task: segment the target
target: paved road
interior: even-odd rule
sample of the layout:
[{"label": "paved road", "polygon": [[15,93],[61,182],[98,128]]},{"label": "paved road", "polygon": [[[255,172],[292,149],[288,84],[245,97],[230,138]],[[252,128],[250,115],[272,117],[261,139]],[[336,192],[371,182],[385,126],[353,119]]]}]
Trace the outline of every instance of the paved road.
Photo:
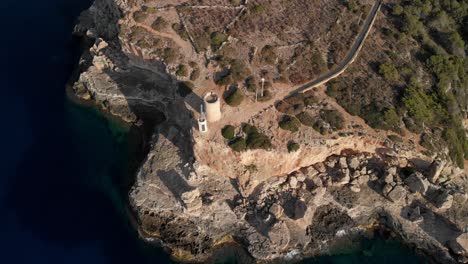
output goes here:
[{"label": "paved road", "polygon": [[336,68],[332,70],[313,81],[300,87],[289,94],[285,98],[292,96],[298,93],[303,93],[315,87],[325,83],[337,77],[346,70],[347,67],[354,61],[358,54],[364,43],[366,38],[370,31],[376,18],[382,4],[382,0],[377,0],[369,14],[361,31],[357,37],[353,45],[344,59]]}]

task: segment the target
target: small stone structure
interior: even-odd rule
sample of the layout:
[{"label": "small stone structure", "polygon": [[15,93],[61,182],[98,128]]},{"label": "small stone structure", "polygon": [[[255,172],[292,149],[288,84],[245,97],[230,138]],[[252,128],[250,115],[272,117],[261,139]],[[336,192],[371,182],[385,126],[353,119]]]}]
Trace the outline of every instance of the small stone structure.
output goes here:
[{"label": "small stone structure", "polygon": [[203,100],[205,105],[206,111],[206,117],[207,121],[211,123],[216,122],[220,120],[222,116],[221,112],[220,101],[218,95],[212,91],[211,91],[204,96]]}]

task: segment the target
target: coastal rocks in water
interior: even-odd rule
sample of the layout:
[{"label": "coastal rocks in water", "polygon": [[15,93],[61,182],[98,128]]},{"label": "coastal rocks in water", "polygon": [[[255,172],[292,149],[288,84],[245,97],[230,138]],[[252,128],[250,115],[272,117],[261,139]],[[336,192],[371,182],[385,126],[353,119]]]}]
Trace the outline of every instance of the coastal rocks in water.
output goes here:
[{"label": "coastal rocks in water", "polygon": [[405,179],[404,182],[409,188],[412,193],[418,192],[422,194],[425,194],[428,189],[429,183],[423,177],[422,173],[418,172],[415,172]]},{"label": "coastal rocks in water", "polygon": [[433,182],[431,183],[436,183],[438,179],[446,164],[446,161],[445,161],[438,159],[433,161],[429,168],[428,177],[429,181]]}]

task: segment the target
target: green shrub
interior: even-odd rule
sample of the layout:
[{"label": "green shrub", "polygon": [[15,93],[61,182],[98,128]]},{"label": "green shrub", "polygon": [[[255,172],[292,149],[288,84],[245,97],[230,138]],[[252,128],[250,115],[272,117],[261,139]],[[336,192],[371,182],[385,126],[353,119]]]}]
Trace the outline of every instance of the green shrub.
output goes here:
[{"label": "green shrub", "polygon": [[246,89],[251,92],[254,92],[254,94],[257,90],[257,86],[255,82],[255,78],[252,76],[250,76],[246,78],[245,83]]},{"label": "green shrub", "polygon": [[269,137],[262,133],[260,133],[256,127],[246,123],[241,124],[242,130],[247,136],[246,139],[247,148],[252,149],[263,149],[267,150],[272,148],[272,145],[270,140]]},{"label": "green shrub", "polygon": [[137,11],[133,13],[133,18],[136,22],[140,23],[144,22],[147,17],[147,13],[146,13],[143,11]]},{"label": "green shrub", "polygon": [[295,132],[299,131],[300,123],[298,119],[292,116],[286,115],[285,115],[279,123],[279,127],[284,130],[289,130],[287,131]]},{"label": "green shrub", "polygon": [[265,11],[265,7],[263,5],[259,4],[255,5],[251,8],[251,13],[253,14],[257,14],[261,13]]},{"label": "green shrub", "polygon": [[159,31],[160,31],[166,27],[167,27],[167,23],[163,18],[159,16],[159,18],[158,16],[154,22],[153,22],[151,26],[154,30]]},{"label": "green shrub", "polygon": [[276,50],[273,46],[269,45],[266,45],[262,48],[261,53],[261,61],[266,64],[273,65],[275,64],[277,56],[276,51]]},{"label": "green shrub", "polygon": [[241,152],[246,150],[247,148],[246,141],[244,138],[240,137],[236,138],[229,143],[229,146],[233,151],[237,152]]},{"label": "green shrub", "polygon": [[321,134],[324,135],[327,133],[327,129],[326,129],[324,121],[320,119],[319,119],[313,124],[312,128]]},{"label": "green shrub", "polygon": [[272,148],[272,145],[270,140],[269,137],[262,133],[256,132],[252,132],[247,135],[246,144],[247,142],[247,147],[250,149],[263,149],[267,150]]},{"label": "green shrub", "polygon": [[177,76],[184,77],[188,76],[188,70],[186,65],[182,64],[180,65],[179,66],[176,72],[176,74]]},{"label": "green shrub", "polygon": [[264,90],[263,95],[262,97],[259,91],[259,93],[257,99],[260,102],[264,102],[268,101],[272,99],[272,95],[270,91],[268,90]]},{"label": "green shrub", "polygon": [[385,62],[379,66],[379,74],[381,74],[386,80],[391,81],[398,81],[399,77],[399,75],[398,71],[393,63],[389,62]]},{"label": "green shrub", "polygon": [[223,137],[230,140],[234,138],[235,136],[235,127],[231,125],[226,125],[221,131]]},{"label": "green shrub", "polygon": [[189,36],[187,32],[184,27],[181,24],[177,23],[173,23],[172,26],[173,30],[184,40],[188,41],[189,40]]},{"label": "green shrub", "polygon": [[211,37],[211,46],[213,51],[218,50],[222,44],[223,43],[227,40],[227,36],[223,33],[219,32],[213,32],[210,37]]},{"label": "green shrub", "polygon": [[304,105],[307,106],[311,106],[316,104],[320,102],[319,101],[318,98],[313,95],[311,95],[304,98]]},{"label": "green shrub", "polygon": [[179,82],[178,85],[177,92],[181,97],[185,97],[191,93],[194,87],[194,85],[190,82]]},{"label": "green shrub", "polygon": [[245,134],[249,135],[247,134],[254,133],[258,133],[258,131],[256,127],[251,125],[247,123],[243,123],[242,126],[242,130]]},{"label": "green shrub", "polygon": [[344,119],[342,115],[338,111],[334,110],[321,110],[320,113],[320,117],[332,127],[339,130],[344,128]]},{"label": "green shrub", "polygon": [[306,112],[302,112],[297,115],[296,116],[299,121],[304,125],[306,126],[313,127],[314,124],[316,120],[310,114]]},{"label": "green shrub", "polygon": [[244,98],[244,96],[241,90],[237,88],[235,88],[229,95],[225,97],[225,102],[229,105],[233,107],[238,106],[241,104]]},{"label": "green shrub", "polygon": [[435,119],[435,112],[438,108],[432,97],[428,95],[420,89],[415,87],[410,87],[406,89],[403,101],[407,109],[409,114],[414,121],[416,126],[422,126],[422,124],[430,125],[434,123]]},{"label": "green shrub", "polygon": [[300,147],[300,145],[299,144],[294,142],[290,142],[289,144],[288,142],[287,148],[289,153],[298,151]]},{"label": "green shrub", "polygon": [[177,58],[177,54],[175,50],[171,48],[165,48],[162,56],[165,62],[168,63],[174,63]]}]

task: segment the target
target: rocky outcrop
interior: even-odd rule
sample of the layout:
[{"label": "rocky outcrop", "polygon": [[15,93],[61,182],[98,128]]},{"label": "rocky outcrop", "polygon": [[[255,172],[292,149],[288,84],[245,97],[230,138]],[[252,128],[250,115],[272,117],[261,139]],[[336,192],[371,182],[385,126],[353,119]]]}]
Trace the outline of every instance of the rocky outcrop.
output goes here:
[{"label": "rocky outcrop", "polygon": [[429,185],[429,183],[424,178],[423,174],[418,172],[415,172],[405,179],[404,182],[409,188],[413,193],[418,192],[424,195],[428,189]]},{"label": "rocky outcrop", "polygon": [[[177,94],[178,79],[168,73],[168,65],[162,61],[147,59],[144,53],[118,37],[118,25],[127,23],[121,14],[134,12],[128,1],[96,0],[92,8],[81,16],[76,32],[90,39],[91,45],[80,61],[81,74],[73,87],[75,94],[86,100],[92,100],[111,113],[129,122],[161,121],[160,115],[165,115],[166,121],[158,125],[152,139],[149,153],[139,169],[135,183],[129,194],[141,235],[151,241],[156,240],[169,249],[176,258],[187,261],[204,262],[223,244],[235,242],[257,260],[273,260],[286,261],[327,253],[334,242],[349,236],[362,233],[381,224],[392,230],[404,240],[444,263],[454,262],[455,255],[466,254],[460,249],[455,249],[454,242],[463,243],[467,238],[461,237],[459,227],[452,227],[450,220],[443,217],[443,213],[450,211],[453,216],[462,212],[464,201],[453,198],[464,195],[467,191],[451,180],[456,176],[443,161],[434,161],[428,172],[413,162],[414,152],[387,147],[384,141],[374,136],[359,134],[343,137],[332,137],[307,141],[296,154],[278,150],[251,150],[241,153],[235,153],[215,137],[200,137],[192,130],[194,110],[199,107],[198,101],[186,101]],[[445,232],[434,232],[432,226],[437,226]],[[423,172],[427,173],[430,185],[425,178]]]}]

